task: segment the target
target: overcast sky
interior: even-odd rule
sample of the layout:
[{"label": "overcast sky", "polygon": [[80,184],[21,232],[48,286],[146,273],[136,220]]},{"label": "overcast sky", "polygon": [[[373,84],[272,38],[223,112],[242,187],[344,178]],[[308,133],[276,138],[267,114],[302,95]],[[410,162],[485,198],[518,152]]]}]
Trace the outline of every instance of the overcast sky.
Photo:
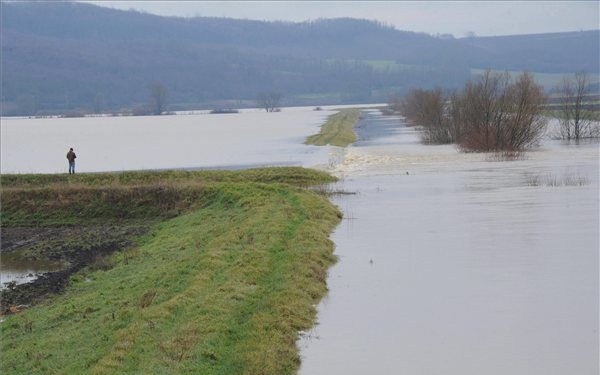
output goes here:
[{"label": "overcast sky", "polygon": [[480,36],[522,34],[600,29],[600,2],[596,1],[305,1],[186,1],[168,0],[158,1],[138,0],[136,1],[87,1],[98,5],[122,9],[132,9],[160,15],[188,17],[199,16],[223,17],[273,21],[271,20],[301,21],[340,17],[364,18],[381,21],[392,25],[401,30],[440,34],[449,33],[461,38],[471,31]]}]

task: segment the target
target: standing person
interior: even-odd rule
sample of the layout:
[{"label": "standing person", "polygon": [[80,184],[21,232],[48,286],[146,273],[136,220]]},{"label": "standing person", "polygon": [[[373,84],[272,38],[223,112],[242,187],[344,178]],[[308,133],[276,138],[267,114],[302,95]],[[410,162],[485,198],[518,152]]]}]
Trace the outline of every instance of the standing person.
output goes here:
[{"label": "standing person", "polygon": [[75,172],[75,163],[76,155],[73,150],[73,148],[70,148],[70,149],[66,156],[69,162],[69,174],[74,174]]}]

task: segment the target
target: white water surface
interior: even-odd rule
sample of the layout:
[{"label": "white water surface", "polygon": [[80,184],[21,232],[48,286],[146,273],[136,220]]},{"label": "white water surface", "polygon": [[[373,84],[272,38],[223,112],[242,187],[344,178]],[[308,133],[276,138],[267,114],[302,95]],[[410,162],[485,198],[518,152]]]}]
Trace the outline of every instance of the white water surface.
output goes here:
[{"label": "white water surface", "polygon": [[519,160],[495,161],[489,155],[460,153],[452,146],[425,146],[420,144],[415,130],[402,125],[399,119],[382,117],[371,111],[359,125],[375,128],[397,124],[383,137],[370,137],[378,131],[365,131],[362,140],[345,152],[333,172],[344,179],[339,188],[358,193],[334,199],[345,213],[345,219],[332,236],[340,262],[329,271],[329,294],[318,307],[318,325],[300,340],[302,360],[301,375],[339,374],[425,374],[429,375],[532,374],[598,374],[599,215],[598,204],[598,144],[568,145],[545,139],[539,148]]},{"label": "white water surface", "polygon": [[303,145],[306,136],[316,133],[331,111],[314,111],[310,108],[285,108],[280,112],[269,113],[257,110],[233,114],[208,114],[204,113],[185,115],[129,117],[43,118],[38,119],[20,118],[1,118],[1,173],[65,173],[69,170],[66,154],[71,146],[76,153],[76,171],[81,172],[92,172],[152,169],[226,167],[265,165],[298,165],[310,167],[315,166],[327,159],[327,149],[320,147]]}]

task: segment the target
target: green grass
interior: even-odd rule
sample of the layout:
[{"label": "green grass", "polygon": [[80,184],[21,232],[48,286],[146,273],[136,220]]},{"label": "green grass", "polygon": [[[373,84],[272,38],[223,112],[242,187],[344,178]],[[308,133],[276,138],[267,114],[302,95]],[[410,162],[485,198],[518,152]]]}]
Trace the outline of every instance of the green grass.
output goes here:
[{"label": "green grass", "polygon": [[302,187],[332,182],[336,179],[324,172],[292,167],[263,168],[235,171],[186,171],[180,170],[149,172],[138,171],[114,173],[71,174],[1,175],[2,197],[1,221],[3,226],[94,224],[108,220],[138,220],[165,219],[173,217],[187,210],[201,207],[209,201],[223,183],[284,183]]},{"label": "green grass", "polygon": [[[331,182],[332,178],[322,173],[296,168],[233,172],[176,172],[81,175],[70,177],[51,175],[23,176],[2,176],[2,214],[11,222],[27,220],[18,207],[30,205],[20,201],[27,192],[32,193],[31,201],[49,204],[61,191],[68,191],[77,198],[37,209],[42,217],[32,224],[61,222],[83,210],[79,220],[98,220],[87,217],[97,213],[103,220],[119,223],[130,219],[122,217],[123,211],[105,206],[121,205],[135,211],[132,220],[157,220],[150,232],[139,240],[136,248],[113,254],[110,269],[101,271],[84,270],[72,277],[71,284],[63,294],[15,315],[5,316],[1,325],[0,372],[9,374],[294,374],[300,362],[296,342],[300,331],[311,327],[315,320],[315,305],[325,293],[327,269],[335,260],[329,235],[342,215],[324,196],[303,187],[310,184]],[[176,217],[162,216],[144,198],[148,193],[153,201],[156,188],[166,187],[160,207],[176,207],[184,201]],[[113,200],[91,199],[116,190]],[[11,188],[3,186],[6,178]],[[81,198],[88,203],[75,202]]]},{"label": "green grass", "polygon": [[0,181],[3,189],[15,186],[20,187],[46,187],[50,185],[75,186],[101,186],[105,187],[116,186],[147,185],[178,183],[242,182],[261,182],[265,183],[280,182],[301,186],[305,186],[327,182],[333,182],[335,179],[325,173],[312,170],[293,167],[279,167],[275,168],[260,168],[243,170],[219,171],[210,170],[200,171],[173,170],[155,171],[132,171],[109,173],[75,174],[42,174],[20,175],[0,175]]},{"label": "green grass", "polygon": [[357,138],[356,134],[353,129],[354,126],[360,117],[360,110],[355,108],[343,109],[328,118],[325,124],[322,125],[320,133],[310,136],[306,139],[305,144],[310,144],[320,146],[326,145],[328,144],[341,147],[345,147],[355,142]]}]

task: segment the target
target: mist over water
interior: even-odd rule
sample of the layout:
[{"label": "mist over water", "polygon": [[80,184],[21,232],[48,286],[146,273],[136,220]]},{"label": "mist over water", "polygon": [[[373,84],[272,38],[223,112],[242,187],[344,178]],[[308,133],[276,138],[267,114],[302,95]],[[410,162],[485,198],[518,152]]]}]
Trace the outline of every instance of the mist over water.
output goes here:
[{"label": "mist over water", "polygon": [[[343,178],[342,187],[358,194],[334,199],[345,212],[345,220],[333,235],[339,262],[331,269],[328,281],[330,293],[319,306],[318,325],[300,340],[303,362],[301,374],[588,374],[598,374],[598,144],[568,146],[545,139],[538,150],[528,152],[522,160],[495,161],[489,155],[460,153],[452,146],[422,146],[414,130],[403,126],[398,118],[385,118],[371,111],[358,127],[362,140],[347,150],[333,172]],[[385,132],[369,131],[369,127],[388,128]]]}]

